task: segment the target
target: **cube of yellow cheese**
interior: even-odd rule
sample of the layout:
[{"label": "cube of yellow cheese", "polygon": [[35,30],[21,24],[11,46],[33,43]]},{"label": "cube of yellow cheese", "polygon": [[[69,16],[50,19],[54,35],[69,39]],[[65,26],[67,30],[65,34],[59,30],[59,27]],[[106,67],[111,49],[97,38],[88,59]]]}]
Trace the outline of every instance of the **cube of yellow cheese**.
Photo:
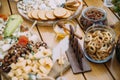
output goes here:
[{"label": "cube of yellow cheese", "polygon": [[18,62],[20,62],[24,61],[24,58],[20,57],[18,58]]},{"label": "cube of yellow cheese", "polygon": [[25,73],[30,73],[32,69],[31,66],[27,66],[23,68],[23,69]]},{"label": "cube of yellow cheese", "polygon": [[13,63],[10,65],[13,70],[17,69],[17,67],[15,63]]},{"label": "cube of yellow cheese", "polygon": [[12,77],[12,80],[18,80],[18,78],[16,77]]},{"label": "cube of yellow cheese", "polygon": [[26,66],[26,60],[21,61],[23,62],[17,62],[16,64],[17,68],[22,68]]},{"label": "cube of yellow cheese", "polygon": [[27,65],[31,65],[32,63],[33,62],[29,59],[27,59],[26,62]]},{"label": "cube of yellow cheese", "polygon": [[22,70],[18,68],[15,72],[16,76],[21,76],[23,71]]},{"label": "cube of yellow cheese", "polygon": [[39,69],[35,68],[37,67],[32,67],[32,72],[36,74],[38,71],[39,73]]},{"label": "cube of yellow cheese", "polygon": [[29,75],[25,73],[22,74],[24,80],[28,80],[29,79]]},{"label": "cube of yellow cheese", "polygon": [[8,74],[9,77],[13,77],[14,75],[14,74],[11,70]]},{"label": "cube of yellow cheese", "polygon": [[48,74],[48,70],[42,66],[40,66],[39,69],[40,69],[42,73],[47,74]]},{"label": "cube of yellow cheese", "polygon": [[46,63],[45,58],[43,58],[39,60],[39,62],[41,65],[45,65],[45,61]]}]

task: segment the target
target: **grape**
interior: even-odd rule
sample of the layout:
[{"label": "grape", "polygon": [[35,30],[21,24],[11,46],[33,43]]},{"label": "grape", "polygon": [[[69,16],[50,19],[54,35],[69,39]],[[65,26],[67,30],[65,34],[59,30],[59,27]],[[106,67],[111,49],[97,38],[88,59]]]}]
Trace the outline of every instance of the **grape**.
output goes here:
[{"label": "grape", "polygon": [[118,6],[114,6],[113,8],[115,12],[119,12],[119,7]]},{"label": "grape", "polygon": [[112,2],[114,5],[117,1],[118,0],[112,0]]}]

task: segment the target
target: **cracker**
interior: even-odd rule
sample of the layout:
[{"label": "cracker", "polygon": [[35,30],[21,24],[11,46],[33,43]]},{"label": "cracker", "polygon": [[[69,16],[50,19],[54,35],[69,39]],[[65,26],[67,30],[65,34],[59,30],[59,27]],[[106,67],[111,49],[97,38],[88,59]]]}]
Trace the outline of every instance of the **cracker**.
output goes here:
[{"label": "cracker", "polygon": [[61,18],[67,18],[71,16],[71,13],[68,9],[66,15]]},{"label": "cracker", "polygon": [[38,10],[33,10],[31,15],[33,15],[31,16],[35,19],[39,19],[38,14],[37,16]]},{"label": "cracker", "polygon": [[32,11],[29,11],[27,15],[28,15],[29,18],[33,18],[32,15]]},{"label": "cracker", "polygon": [[66,9],[62,8],[56,8],[54,11],[54,15],[59,18],[60,18],[66,15],[67,12]]},{"label": "cracker", "polygon": [[66,2],[65,5],[70,6],[72,6],[78,2],[74,0],[70,0]]},{"label": "cracker", "polygon": [[50,10],[46,12],[46,17],[51,20],[57,19],[56,18],[53,13],[53,10]]},{"label": "cracker", "polygon": [[75,1],[77,2],[71,5],[69,4],[65,4],[65,8],[69,10],[73,10],[73,11],[77,10],[77,9],[81,4],[81,2],[77,1]]},{"label": "cracker", "polygon": [[78,3],[74,4],[73,7],[78,8],[80,5],[79,1]]},{"label": "cracker", "polygon": [[42,20],[48,20],[48,18],[44,15],[46,15],[46,11],[44,10],[39,10],[38,13],[38,17]]}]

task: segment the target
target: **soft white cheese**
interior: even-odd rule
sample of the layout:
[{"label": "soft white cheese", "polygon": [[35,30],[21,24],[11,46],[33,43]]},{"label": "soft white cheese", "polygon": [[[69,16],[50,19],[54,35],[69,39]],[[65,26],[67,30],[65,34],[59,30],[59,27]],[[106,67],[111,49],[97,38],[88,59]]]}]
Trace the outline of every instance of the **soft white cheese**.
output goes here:
[{"label": "soft white cheese", "polygon": [[1,48],[3,52],[4,52],[10,49],[11,47],[11,45],[9,44],[4,44]]},{"label": "soft white cheese", "polygon": [[27,11],[28,9],[29,7],[29,10],[36,10],[36,9],[40,10],[38,9],[43,10],[47,10],[54,9],[58,7],[62,7],[60,6],[66,2],[66,0],[23,0],[23,4],[20,3],[19,5],[21,5],[19,8],[21,9],[22,7],[23,12],[26,13],[25,11],[29,12]]},{"label": "soft white cheese", "polygon": [[47,8],[46,4],[41,4],[39,8],[42,10],[45,10]]},{"label": "soft white cheese", "polygon": [[29,40],[33,41],[35,43],[39,41],[38,36],[36,35],[31,35],[33,36],[29,37]]},{"label": "soft white cheese", "polygon": [[50,0],[48,5],[53,9],[57,8],[57,6],[54,0]]},{"label": "soft white cheese", "polygon": [[[0,53],[0,59],[3,59],[4,57],[1,51]],[[1,64],[0,63],[0,65],[1,65]]]}]

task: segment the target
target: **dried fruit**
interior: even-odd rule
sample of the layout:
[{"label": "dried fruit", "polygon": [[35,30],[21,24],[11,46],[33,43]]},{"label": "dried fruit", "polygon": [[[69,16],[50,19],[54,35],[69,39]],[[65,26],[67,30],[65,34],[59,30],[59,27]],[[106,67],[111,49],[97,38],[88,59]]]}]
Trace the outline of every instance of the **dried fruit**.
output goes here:
[{"label": "dried fruit", "polygon": [[26,36],[20,36],[18,41],[18,45],[19,44],[23,46],[26,46],[27,45],[29,40],[28,39]]}]

